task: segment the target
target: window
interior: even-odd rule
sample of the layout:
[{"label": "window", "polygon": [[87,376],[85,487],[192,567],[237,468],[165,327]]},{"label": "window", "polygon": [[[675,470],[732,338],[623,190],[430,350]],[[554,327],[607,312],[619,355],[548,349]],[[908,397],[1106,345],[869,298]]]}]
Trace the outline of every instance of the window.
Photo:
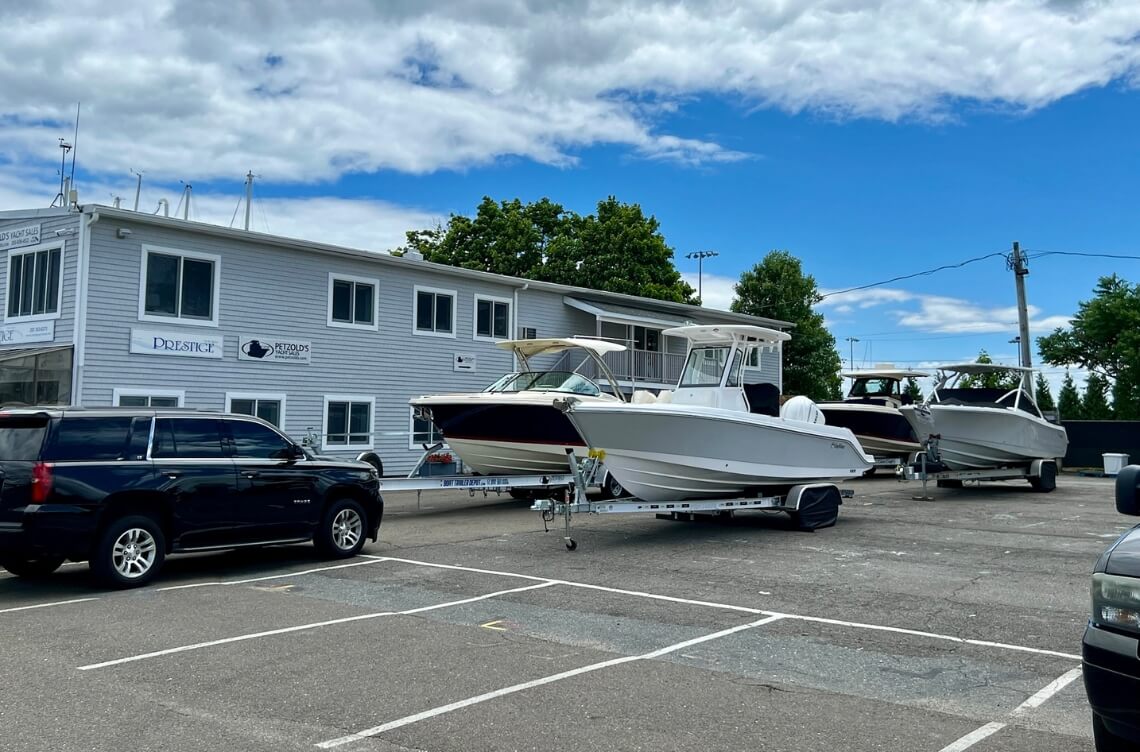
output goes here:
[{"label": "window", "polygon": [[244,420],[233,419],[226,422],[233,440],[234,458],[286,460],[292,456],[293,444],[275,431],[263,425]]},{"label": "window", "polygon": [[226,408],[227,412],[256,416],[278,427],[283,426],[284,422],[285,394],[263,394],[226,392]]},{"label": "window", "polygon": [[419,417],[414,409],[412,411],[412,426],[410,448],[415,448],[424,445],[430,446],[444,441],[443,435],[438,429],[433,422],[425,418]]},{"label": "window", "polygon": [[62,282],[61,268],[62,258],[62,247],[50,248],[39,248],[17,253],[10,253],[8,261],[8,298],[7,319],[46,319],[59,317]]},{"label": "window", "polygon": [[212,459],[225,458],[226,454],[221,439],[221,421],[217,419],[203,418],[165,418],[156,421],[153,445],[151,454],[152,458],[173,458]]},{"label": "window", "polygon": [[[73,417],[69,416],[59,422],[52,445],[45,454],[45,458],[56,461],[81,460],[116,460],[126,456],[128,438],[135,419],[131,416],[113,417]],[[150,421],[141,421],[147,425]]]},{"label": "window", "polygon": [[378,280],[374,279],[330,274],[329,279],[327,325],[335,327],[346,327],[376,330],[378,326]]},{"label": "window", "polygon": [[432,336],[455,337],[455,307],[456,291],[415,286],[415,310],[414,333]]},{"label": "window", "polygon": [[163,390],[140,388],[115,388],[113,392],[113,405],[125,407],[146,407],[157,408],[182,407],[184,402],[184,392],[179,390]]},{"label": "window", "polygon": [[509,339],[510,325],[510,301],[504,299],[475,296],[475,325],[474,338],[479,339]]},{"label": "window", "polygon": [[331,396],[325,398],[324,438],[322,444],[322,449],[373,449],[372,425],[374,398],[359,396]]},{"label": "window", "polygon": [[149,321],[168,321],[175,318],[182,324],[217,326],[219,285],[217,281],[220,264],[219,256],[171,249],[143,246],[139,319]]}]

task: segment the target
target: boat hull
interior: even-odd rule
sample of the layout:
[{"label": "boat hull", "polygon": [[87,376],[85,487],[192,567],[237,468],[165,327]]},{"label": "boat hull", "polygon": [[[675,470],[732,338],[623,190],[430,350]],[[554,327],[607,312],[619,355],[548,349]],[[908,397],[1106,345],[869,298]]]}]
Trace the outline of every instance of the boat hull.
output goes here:
[{"label": "boat hull", "polygon": [[853,434],[848,429],[735,411],[687,405],[651,404],[607,405],[579,403],[572,406],[567,415],[591,448],[603,451],[606,468],[630,494],[647,501],[723,498],[748,495],[767,488],[785,487],[809,481],[858,477],[872,466],[872,459],[864,454]]},{"label": "boat hull", "polygon": [[1067,436],[1064,428],[1027,413],[1010,408],[963,405],[934,404],[918,406],[905,406],[899,409],[923,441],[932,434],[938,434],[938,447],[942,463],[952,470],[960,470],[1028,466],[1036,459],[1054,459],[1063,457],[1067,448]]},{"label": "boat hull", "polygon": [[854,433],[865,451],[876,457],[908,457],[922,447],[910,424],[897,408],[884,404],[857,402],[825,402],[818,404],[829,425],[846,427]]}]

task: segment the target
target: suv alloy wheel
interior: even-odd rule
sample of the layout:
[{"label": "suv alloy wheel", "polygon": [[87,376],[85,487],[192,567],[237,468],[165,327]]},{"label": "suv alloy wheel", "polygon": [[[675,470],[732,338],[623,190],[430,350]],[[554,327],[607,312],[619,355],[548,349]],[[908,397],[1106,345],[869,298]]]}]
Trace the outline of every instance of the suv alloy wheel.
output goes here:
[{"label": "suv alloy wheel", "polygon": [[119,519],[105,529],[90,560],[90,566],[95,576],[105,584],[120,588],[138,587],[147,583],[157,574],[165,559],[166,541],[158,522],[149,517],[136,515]]},{"label": "suv alloy wheel", "polygon": [[360,504],[351,499],[340,499],[332,502],[326,511],[319,529],[314,537],[314,544],[322,554],[335,558],[346,558],[354,556],[360,551],[365,542],[366,515]]}]

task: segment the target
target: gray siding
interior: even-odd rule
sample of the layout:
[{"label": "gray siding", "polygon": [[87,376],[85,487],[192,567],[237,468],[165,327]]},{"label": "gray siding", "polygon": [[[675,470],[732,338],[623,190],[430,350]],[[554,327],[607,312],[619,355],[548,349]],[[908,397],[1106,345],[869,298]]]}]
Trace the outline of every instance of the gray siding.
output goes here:
[{"label": "gray siding", "polygon": [[29,344],[0,345],[0,351],[16,348],[43,347],[53,344],[67,344],[73,341],[76,306],[76,282],[78,263],[78,242],[80,214],[74,213],[64,216],[44,217],[20,219],[0,219],[0,229],[30,224],[41,224],[41,244],[34,246],[20,247],[0,252],[0,318],[5,326],[16,322],[7,317],[8,305],[8,277],[9,255],[29,252],[33,248],[41,249],[59,247],[63,249],[61,272],[63,280],[60,304],[60,316],[54,320],[55,326],[54,341]]}]

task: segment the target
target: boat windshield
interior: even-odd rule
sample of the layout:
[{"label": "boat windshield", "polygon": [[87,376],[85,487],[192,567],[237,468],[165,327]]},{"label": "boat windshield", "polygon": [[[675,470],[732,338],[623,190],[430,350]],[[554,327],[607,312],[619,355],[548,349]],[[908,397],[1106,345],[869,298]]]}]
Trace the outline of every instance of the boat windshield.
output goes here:
[{"label": "boat windshield", "polygon": [[890,378],[862,378],[856,380],[851,388],[850,397],[896,397],[900,395],[898,381]]},{"label": "boat windshield", "polygon": [[593,396],[601,395],[601,390],[596,384],[580,374],[564,371],[536,371],[534,372],[519,372],[507,374],[482,391],[487,392],[554,391]]},{"label": "boat windshield", "polygon": [[719,386],[732,348],[727,346],[694,348],[690,353],[680,380],[679,387],[712,387]]}]

